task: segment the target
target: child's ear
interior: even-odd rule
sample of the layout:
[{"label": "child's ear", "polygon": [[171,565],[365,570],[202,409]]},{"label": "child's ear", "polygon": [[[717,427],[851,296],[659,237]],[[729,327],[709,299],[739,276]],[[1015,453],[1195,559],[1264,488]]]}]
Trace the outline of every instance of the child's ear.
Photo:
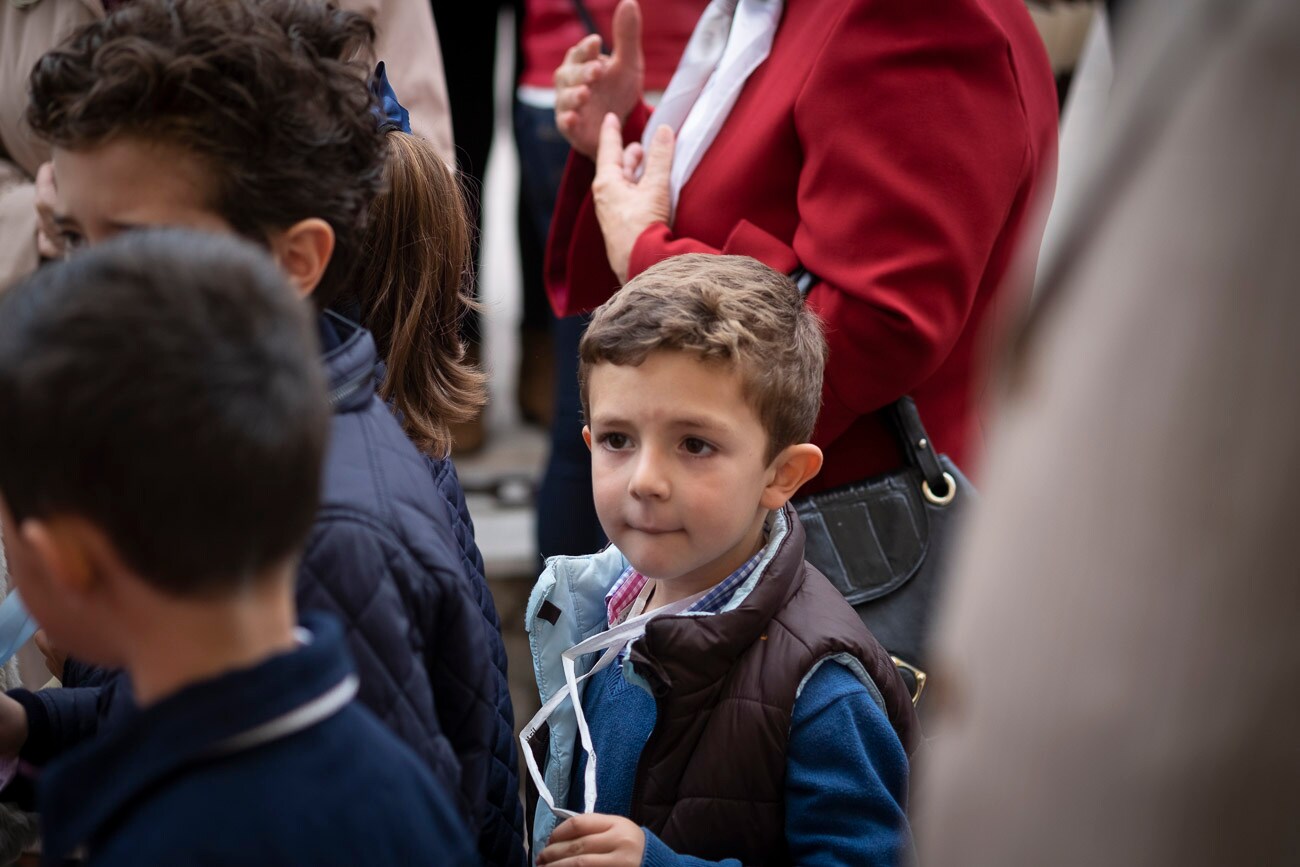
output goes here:
[{"label": "child's ear", "polygon": [[760,503],[765,509],[776,510],[783,507],[805,483],[817,475],[823,465],[823,455],[819,447],[809,443],[801,443],[789,446],[776,456],[769,468],[769,481],[763,492]]},{"label": "child's ear", "polygon": [[318,218],[308,218],[298,222],[271,238],[271,248],[282,270],[302,298],[314,293],[328,266],[335,244],[334,231],[327,222]]},{"label": "child's ear", "polygon": [[22,521],[17,530],[44,580],[60,596],[83,597],[93,589],[100,571],[90,540],[82,531],[86,526],[84,522],[66,519],[46,520],[32,518]]},{"label": "child's ear", "polygon": [[582,436],[589,450],[592,448],[592,437],[589,425],[584,425],[582,432]]}]

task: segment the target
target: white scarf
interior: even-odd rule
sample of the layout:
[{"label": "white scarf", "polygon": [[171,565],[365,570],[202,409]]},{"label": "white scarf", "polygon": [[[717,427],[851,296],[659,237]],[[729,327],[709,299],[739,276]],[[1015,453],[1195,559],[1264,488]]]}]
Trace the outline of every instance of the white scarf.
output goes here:
[{"label": "white scarf", "polygon": [[647,154],[655,130],[661,125],[668,125],[676,133],[676,147],[670,182],[671,208],[670,225],[675,214],[680,192],[725,122],[748,78],[769,55],[785,0],[712,0],[694,30],[668,88],[646,125],[642,143]]}]

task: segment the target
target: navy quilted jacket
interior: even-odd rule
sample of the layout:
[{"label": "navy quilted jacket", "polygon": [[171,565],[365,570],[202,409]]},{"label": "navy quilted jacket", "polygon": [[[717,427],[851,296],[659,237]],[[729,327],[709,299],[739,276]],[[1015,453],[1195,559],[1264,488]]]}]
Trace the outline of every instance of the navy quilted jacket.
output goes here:
[{"label": "navy quilted jacket", "polygon": [[[345,624],[347,640],[362,678],[358,698],[416,752],[451,793],[459,793],[460,808],[480,836],[480,850],[486,864],[523,864],[522,813],[514,790],[509,800],[488,798],[503,762],[513,767],[514,751],[500,749],[501,719],[512,725],[508,696],[503,711],[500,692],[504,658],[496,616],[479,569],[471,579],[464,565],[466,552],[453,527],[451,508],[470,532],[461,494],[458,507],[452,507],[443,486],[374,391],[375,347],[368,331],[328,312],[321,319],[321,332],[335,413],[323,477],[321,505],[303,556],[298,579],[299,608],[333,611]],[[95,731],[101,721],[116,714],[113,705],[129,700],[129,689],[117,688],[111,701],[82,689],[48,690],[33,696],[15,694],[28,710],[31,737],[23,754],[37,762]]]},{"label": "navy quilted jacket", "polygon": [[487,583],[483,559],[475,540],[473,525],[455,467],[449,459],[427,459],[435,481],[444,496],[451,515],[451,526],[460,550],[462,565],[473,586],[489,637],[487,648],[495,674],[497,715],[492,736],[492,758],[489,769],[487,795],[487,814],[483,817],[479,837],[479,851],[486,864],[519,866],[526,863],[524,844],[524,817],[519,794],[518,759],[514,734],[513,709],[508,685],[507,658],[496,607]]}]

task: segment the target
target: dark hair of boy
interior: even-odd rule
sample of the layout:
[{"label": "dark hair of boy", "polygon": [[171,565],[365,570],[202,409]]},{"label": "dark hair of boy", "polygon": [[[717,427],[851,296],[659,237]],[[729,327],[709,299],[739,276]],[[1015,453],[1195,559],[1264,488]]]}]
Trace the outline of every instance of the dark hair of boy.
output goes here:
[{"label": "dark hair of boy", "polygon": [[591,367],[599,363],[639,366],[651,352],[672,350],[696,353],[703,361],[731,367],[740,374],[743,392],[768,434],[768,461],[791,444],[809,441],[821,406],[822,381],[827,349],[818,316],[806,307],[796,285],[786,276],[747,256],[687,254],[665,259],[634,278],[595,312],[580,345],[579,377],[584,414],[589,415],[587,384]]},{"label": "dark hair of boy", "polygon": [[437,458],[447,455],[451,447],[450,424],[471,420],[486,401],[486,376],[466,359],[460,324],[475,304],[465,290],[472,265],[469,221],[464,195],[455,175],[427,141],[396,129],[386,134],[388,155],[384,171],[384,187],[371,206],[369,222],[356,272],[347,285],[360,309],[361,321],[371,332],[388,370],[379,392],[399,411],[405,432],[422,451]]},{"label": "dark hair of boy", "polygon": [[223,595],[295,554],[312,525],[329,422],[329,410],[311,314],[264,251],[237,239],[170,230],[132,232],[35,275],[0,297],[0,419],[0,490],[16,520],[75,514],[101,528],[140,577],[161,591],[178,596]]},{"label": "dark hair of boy", "polygon": [[136,0],[103,20],[89,25],[42,58],[32,70],[27,120],[36,133],[58,147],[73,150],[95,146],[117,135],[137,135],[182,147],[207,162],[214,180],[210,204],[239,234],[261,241],[272,231],[314,216],[325,220],[336,235],[332,259],[312,299],[322,308],[332,303],[357,259],[370,202],[380,189],[385,145],[371,111],[372,96],[364,85],[374,29],[364,17],[316,0]]}]

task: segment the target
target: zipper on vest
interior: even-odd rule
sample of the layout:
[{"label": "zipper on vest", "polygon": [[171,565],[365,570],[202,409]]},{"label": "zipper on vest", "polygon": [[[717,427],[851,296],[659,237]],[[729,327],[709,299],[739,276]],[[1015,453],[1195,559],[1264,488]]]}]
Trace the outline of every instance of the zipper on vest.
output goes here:
[{"label": "zipper on vest", "polygon": [[372,375],[373,370],[365,370],[360,374],[354,376],[330,391],[328,397],[331,407],[336,407],[357,393],[368,381]]}]

